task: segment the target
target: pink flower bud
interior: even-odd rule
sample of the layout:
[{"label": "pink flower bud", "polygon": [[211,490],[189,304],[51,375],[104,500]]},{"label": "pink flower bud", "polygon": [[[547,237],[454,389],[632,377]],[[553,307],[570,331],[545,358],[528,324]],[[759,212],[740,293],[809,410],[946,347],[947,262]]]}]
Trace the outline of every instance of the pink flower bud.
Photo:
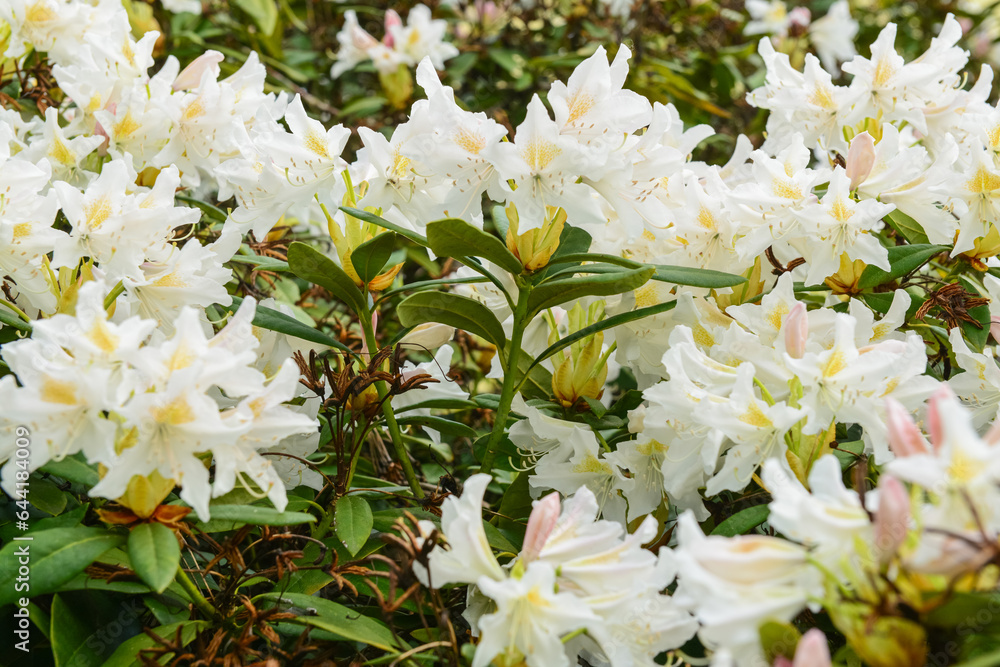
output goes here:
[{"label": "pink flower bud", "polygon": [[808,336],[808,318],[805,304],[801,302],[796,302],[787,317],[784,324],[784,335],[786,352],[792,357],[798,359],[803,357]]},{"label": "pink flower bud", "polygon": [[204,53],[189,64],[177,77],[172,85],[173,91],[188,90],[198,87],[205,72],[215,67],[224,60],[224,54],[211,50]]},{"label": "pink flower bud", "polygon": [[393,35],[393,29],[402,27],[403,22],[399,14],[394,10],[391,9],[386,12],[384,21],[385,29],[385,35],[382,42],[389,48],[393,48],[394,46],[395,39]]},{"label": "pink flower bud", "polygon": [[912,456],[929,452],[929,447],[923,435],[904,406],[894,399],[888,397],[885,402],[887,419],[889,447],[897,457]]},{"label": "pink flower bud", "polygon": [[903,484],[895,478],[889,475],[882,475],[879,481],[879,505],[874,520],[873,526],[875,545],[880,560],[883,564],[888,562],[906,539],[910,521],[910,498]]},{"label": "pink flower bud", "polygon": [[946,410],[950,408],[954,409],[954,405],[948,405],[954,403],[955,395],[947,384],[943,384],[931,395],[927,405],[927,425],[931,442],[936,451],[944,441],[944,429],[941,416],[942,410]]},{"label": "pink flower bud", "polygon": [[360,26],[354,25],[351,30],[350,35],[352,46],[359,51],[366,52],[378,45],[377,40]]},{"label": "pink flower bud", "polygon": [[529,518],[521,555],[524,563],[528,563],[539,556],[547,540],[558,521],[560,513],[560,497],[557,492],[553,492],[534,502],[534,506]]},{"label": "pink flower bud", "polygon": [[993,338],[996,342],[1000,343],[1000,316],[991,316],[990,332]]},{"label": "pink flower bud", "polygon": [[831,658],[827,640],[823,632],[817,628],[812,628],[803,635],[796,648],[793,664],[794,667],[831,667]]},{"label": "pink flower bud", "polygon": [[851,190],[855,190],[867,179],[874,165],[875,159],[875,143],[873,137],[866,131],[857,135],[851,140],[846,161],[846,170],[850,183]]},{"label": "pink flower bud", "polygon": [[805,28],[809,26],[811,22],[811,13],[809,9],[805,7],[797,7],[788,12],[788,18],[791,24],[801,28]]}]

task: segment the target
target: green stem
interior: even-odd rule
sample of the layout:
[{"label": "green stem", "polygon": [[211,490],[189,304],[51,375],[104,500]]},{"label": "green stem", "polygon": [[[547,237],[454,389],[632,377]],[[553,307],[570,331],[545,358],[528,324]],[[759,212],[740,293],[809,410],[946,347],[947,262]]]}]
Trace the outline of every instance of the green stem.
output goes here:
[{"label": "green stem", "polygon": [[[378,381],[375,385],[382,404],[383,413],[397,457],[400,461],[409,484],[416,498],[423,498],[424,494],[417,478],[402,440],[402,435],[391,405],[391,401],[387,399],[388,390],[383,381]],[[371,322],[371,313],[367,306],[361,314],[361,323],[370,356],[378,349],[373,328]]]},{"label": "green stem", "polygon": [[8,308],[14,312],[18,317],[29,324],[33,323],[32,322],[31,318],[27,316],[25,312],[21,309],[11,302],[4,299],[0,298],[0,304]]},{"label": "green stem", "polygon": [[125,288],[121,279],[112,289],[106,297],[104,301],[104,309],[109,310],[115,302],[118,296],[124,292]]},{"label": "green stem", "polygon": [[177,571],[176,580],[190,597],[194,605],[209,619],[217,619],[219,615],[218,611],[212,606],[202,594],[197,586],[180,566]]},{"label": "green stem", "polygon": [[517,392],[518,382],[518,363],[522,350],[523,335],[527,324],[527,304],[530,287],[518,280],[518,297],[513,317],[513,324],[509,352],[504,370],[504,379],[499,403],[495,418],[494,427],[487,445],[483,460],[480,467],[480,472],[489,474],[493,466],[499,444],[506,432],[506,424],[513,399]]}]

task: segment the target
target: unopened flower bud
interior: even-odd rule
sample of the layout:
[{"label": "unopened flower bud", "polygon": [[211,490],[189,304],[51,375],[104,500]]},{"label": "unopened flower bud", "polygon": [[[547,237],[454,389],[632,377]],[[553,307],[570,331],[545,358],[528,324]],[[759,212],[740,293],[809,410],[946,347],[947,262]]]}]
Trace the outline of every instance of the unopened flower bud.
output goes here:
[{"label": "unopened flower bud", "polygon": [[521,262],[527,271],[534,271],[545,267],[559,246],[560,238],[567,219],[567,212],[562,208],[547,206],[544,221],[540,227],[519,234],[519,215],[516,207],[512,202],[505,209],[509,225],[506,239],[507,247]]},{"label": "unopened flower bud", "polygon": [[995,342],[1000,343],[1000,316],[991,316],[990,332]]},{"label": "unopened flower bud", "polygon": [[560,497],[558,492],[553,492],[534,502],[534,506],[529,518],[521,555],[523,562],[527,563],[537,558],[558,521],[560,513]]},{"label": "unopened flower bud", "polygon": [[786,319],[784,325],[784,336],[786,351],[790,356],[797,359],[802,358],[808,337],[808,319],[805,304],[801,302],[796,302]]},{"label": "unopened flower bud", "polygon": [[903,457],[926,453],[929,451],[928,443],[904,406],[894,399],[888,397],[885,401],[887,420],[889,447],[897,457]]},{"label": "unopened flower bud", "polygon": [[855,136],[850,142],[846,165],[847,175],[850,181],[851,190],[857,189],[868,177],[874,165],[875,159],[875,141],[871,134],[866,131]]},{"label": "unopened flower bud", "polygon": [[382,42],[389,48],[394,48],[395,40],[392,29],[402,27],[403,22],[400,16],[395,10],[390,9],[386,12],[384,21],[385,31],[385,35]]},{"label": "unopened flower bud", "polygon": [[947,384],[942,384],[930,397],[927,404],[927,425],[931,443],[936,451],[944,441],[944,428],[941,414],[943,410],[954,409],[955,395]]},{"label": "unopened flower bud", "polygon": [[893,557],[905,540],[909,529],[910,517],[910,498],[902,482],[889,475],[882,475],[879,481],[879,505],[873,523],[875,547],[881,562],[886,563]]},{"label": "unopened flower bud", "polygon": [[177,77],[172,85],[173,91],[189,90],[199,86],[205,72],[212,68],[217,67],[224,59],[224,55],[218,51],[210,50],[201,55],[189,64]]},{"label": "unopened flower bud", "polygon": [[832,663],[827,639],[824,633],[817,628],[812,628],[804,634],[798,643],[792,663],[793,667],[830,667]]},{"label": "unopened flower bud", "polygon": [[417,326],[412,330],[400,339],[399,344],[411,345],[421,347],[428,351],[436,350],[450,341],[454,335],[455,328],[443,324],[428,322]]}]

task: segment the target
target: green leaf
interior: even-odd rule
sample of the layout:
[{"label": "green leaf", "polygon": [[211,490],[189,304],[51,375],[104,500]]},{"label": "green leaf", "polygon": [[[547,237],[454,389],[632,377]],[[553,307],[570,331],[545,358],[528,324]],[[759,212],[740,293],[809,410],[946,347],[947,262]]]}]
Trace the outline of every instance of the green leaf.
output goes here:
[{"label": "green leaf", "polygon": [[403,294],[433,289],[444,286],[460,284],[477,284],[488,282],[488,279],[484,277],[469,277],[467,278],[448,278],[407,283],[396,289],[386,291],[381,293],[377,303]]},{"label": "green leaf", "polygon": [[[101,667],[134,667],[140,652],[158,646],[157,642],[147,634],[143,633],[130,638],[122,643],[108,659]],[[175,641],[179,629],[181,638],[181,647],[185,646],[193,640],[199,631],[209,627],[209,622],[200,620],[189,620],[156,627],[151,629],[158,637],[171,641]],[[164,657],[168,658],[174,654],[168,653]]]},{"label": "green leaf", "polygon": [[[261,306],[258,303],[252,325],[315,343],[329,346],[353,354],[350,348],[329,336],[301,322],[293,317],[276,310]],[[242,297],[234,296],[231,308],[236,310],[242,302]],[[95,478],[93,485],[97,482],[95,471]]]},{"label": "green leaf", "polygon": [[867,265],[858,281],[858,288],[863,289],[869,289],[891,281],[906,275],[922,266],[934,256],[950,249],[947,245],[911,244],[892,247],[888,249],[888,259],[891,269],[887,272],[873,265]]},{"label": "green leaf", "polygon": [[901,211],[897,209],[888,214],[885,218],[889,225],[904,237],[910,244],[928,244],[929,240],[921,225],[915,220]]},{"label": "green leaf", "polygon": [[969,315],[979,323],[979,327],[969,322],[961,321],[961,327],[963,334],[970,344],[975,352],[981,353],[988,341],[990,334],[991,315],[989,305],[984,305],[971,308],[968,311]]},{"label": "green leaf", "polygon": [[187,204],[191,204],[201,210],[207,216],[216,222],[225,223],[228,218],[228,214],[218,207],[190,196],[176,194],[174,199]]},{"label": "green leaf", "polygon": [[712,531],[711,535],[720,535],[726,537],[732,537],[749,533],[752,529],[763,523],[767,518],[769,514],[769,509],[768,505],[759,505],[742,510],[727,518]]},{"label": "green leaf", "polygon": [[253,599],[255,605],[260,601],[301,614],[295,619],[296,623],[308,625],[330,633],[340,639],[364,643],[386,651],[392,651],[400,648],[400,642],[383,622],[361,614],[354,610],[326,599],[309,595],[289,593],[266,593]]},{"label": "green leaf", "polygon": [[142,580],[158,593],[162,593],[173,580],[178,570],[180,559],[180,548],[176,537],[172,531],[164,525],[155,522],[140,524],[131,530],[128,541],[128,552],[133,568]]},{"label": "green leaf", "polygon": [[548,281],[534,288],[528,298],[528,307],[529,319],[538,312],[585,296],[607,296],[632,291],[642,286],[651,278],[655,270],[651,267],[620,270],[613,273],[582,276]]},{"label": "green leaf", "polygon": [[284,272],[291,271],[287,262],[276,258],[253,255],[245,255],[237,254],[232,257],[230,261],[253,265],[255,269],[261,271]]},{"label": "green leaf", "polygon": [[[652,267],[656,270],[651,279],[661,282],[715,289],[733,286],[745,283],[747,279],[743,276],[713,270],[669,265],[651,265],[611,255],[596,253],[577,253],[555,258],[550,264],[569,263],[600,262],[628,268],[637,268]],[[607,269],[599,269],[594,273],[607,272]],[[592,267],[584,265],[581,270],[588,270]]]},{"label": "green leaf", "polygon": [[316,517],[308,513],[296,512],[281,512],[274,508],[249,505],[211,505],[210,510],[212,523],[218,522],[229,521],[246,524],[282,526],[316,522]]},{"label": "green leaf", "polygon": [[800,633],[791,623],[782,623],[774,621],[767,621],[760,626],[759,633],[762,646],[767,664],[774,664],[780,655],[790,660],[794,657],[796,647],[801,637]]},{"label": "green leaf", "polygon": [[[99,528],[74,527],[70,528],[55,528],[30,535],[31,540],[13,541],[4,546],[0,553],[0,607],[22,596],[36,596],[52,592],[81,572],[105,552],[125,542],[125,537]],[[21,556],[17,553],[26,546],[29,552],[30,591],[15,591],[15,584]]]},{"label": "green leaf", "polygon": [[427,238],[414,231],[406,229],[387,220],[375,214],[360,209],[343,206],[339,209],[356,218],[379,226],[394,232],[424,247],[429,247]]},{"label": "green leaf", "polygon": [[502,349],[506,343],[506,337],[502,326],[491,310],[481,303],[473,299],[455,294],[443,292],[421,292],[410,296],[397,305],[397,313],[401,324],[405,327],[414,327],[427,322],[437,322],[458,328],[481,337]]},{"label": "green leaf", "polygon": [[48,473],[85,486],[92,486],[97,484],[100,478],[96,469],[86,463],[78,455],[65,458],[59,461],[50,461],[39,469],[43,472]]},{"label": "green leaf", "polygon": [[854,441],[838,442],[832,452],[838,459],[841,465],[843,471],[859,460],[859,456],[864,452],[864,442],[860,440],[852,440]]},{"label": "green leaf", "polygon": [[519,473],[504,493],[498,510],[500,527],[523,536],[526,530],[526,521],[532,509],[532,503],[528,481],[531,475],[527,470]]},{"label": "green leaf", "polygon": [[351,263],[361,279],[367,284],[382,272],[392,253],[396,238],[395,233],[389,232],[379,234],[358,246],[351,254]]},{"label": "green leaf", "polygon": [[529,356],[523,354],[518,357],[517,379],[516,378],[520,393],[526,398],[549,399],[553,392],[552,387],[553,373],[539,364],[535,364]]},{"label": "green leaf", "polygon": [[355,283],[339,265],[316,249],[302,242],[294,242],[289,247],[287,255],[290,268],[295,275],[303,279],[321,286],[328,290],[334,297],[342,300],[356,313],[360,315],[364,311],[366,304],[365,298]]},{"label": "green leaf", "polygon": [[11,327],[18,330],[28,332],[32,331],[32,325],[22,319],[14,312],[2,304],[0,304],[0,324]]},{"label": "green leaf", "polygon": [[441,409],[457,411],[460,410],[479,409],[480,405],[474,401],[465,399],[445,398],[431,399],[410,405],[400,407],[395,409],[395,413],[398,415],[405,412],[417,409]]},{"label": "green leaf", "polygon": [[79,614],[79,610],[64,602],[61,596],[55,595],[52,602],[50,617],[51,621],[50,638],[53,662],[58,667],[96,667],[102,663],[101,657],[88,641],[95,629],[89,621],[88,614]]},{"label": "green leaf", "polygon": [[235,4],[252,18],[265,36],[273,34],[277,25],[278,15],[278,8],[275,0],[233,0]]},{"label": "green leaf", "polygon": [[421,415],[422,416],[411,416],[398,419],[399,425],[407,425],[416,426],[437,431],[445,435],[460,437],[476,438],[478,434],[475,430],[465,424],[441,417]]},{"label": "green leaf", "polygon": [[427,225],[427,238],[431,249],[436,255],[456,258],[471,257],[480,257],[490,261],[516,276],[523,272],[523,267],[520,262],[498,238],[460,219],[449,218],[432,222]]},{"label": "green leaf", "polygon": [[488,543],[493,549],[498,551],[516,555],[521,550],[516,546],[511,541],[499,531],[497,527],[486,521],[483,521],[484,532]]},{"label": "green leaf", "polygon": [[370,537],[373,526],[373,516],[369,505],[363,498],[352,495],[346,495],[339,498],[336,503],[335,514],[335,530],[337,535],[353,557]]},{"label": "green leaf", "polygon": [[52,516],[58,516],[67,506],[67,494],[51,481],[34,474],[30,480],[30,491],[28,499],[32,506]]}]

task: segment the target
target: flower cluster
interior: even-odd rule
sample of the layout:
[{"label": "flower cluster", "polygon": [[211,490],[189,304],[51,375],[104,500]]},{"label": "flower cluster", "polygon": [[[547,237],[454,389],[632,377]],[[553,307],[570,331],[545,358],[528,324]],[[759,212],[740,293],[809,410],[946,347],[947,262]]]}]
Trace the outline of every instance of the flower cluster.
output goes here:
[{"label": "flower cluster", "polygon": [[[656,555],[641,546],[656,537],[656,520],[649,516],[635,532],[624,536],[621,524],[597,519],[598,507],[594,495],[584,486],[561,503],[558,493],[549,494],[533,505],[521,553],[501,567],[489,546],[481,519],[483,496],[491,478],[487,475],[474,475],[467,480],[461,499],[448,498],[442,508],[442,531],[448,546],[432,549],[428,569],[416,571],[423,584],[436,587],[454,583],[474,584],[465,616],[481,635],[473,665],[526,663],[531,667],[576,665],[580,655],[593,664],[628,665],[651,665],[656,655],[689,639],[697,627],[693,618],[661,592],[674,579],[676,571],[671,552],[665,549]],[[428,537],[436,528],[429,522],[421,522],[421,528]]]},{"label": "flower cluster", "polygon": [[[106,472],[90,494],[113,499],[126,496],[132,483],[143,484],[148,478],[159,480],[160,492],[150,506],[132,508],[138,514],[154,508],[176,486],[182,487],[180,495],[204,520],[209,517],[209,499],[231,491],[239,480],[244,488],[261,490],[280,509],[286,504],[284,479],[261,452],[278,446],[284,438],[316,431],[316,420],[283,404],[297,395],[298,369],[287,357],[270,379],[255,367],[271,360],[258,360],[258,343],[252,324],[256,303],[248,299],[217,334],[207,337],[196,309],[184,308],[175,320],[173,337],[156,336],[157,322],[137,316],[110,322],[105,307],[106,287],[96,279],[80,287],[73,316],[61,314],[36,322],[31,338],[4,345],[2,358],[21,382],[19,387],[12,374],[0,379],[0,400],[7,408],[0,424],[6,433],[28,424],[35,438],[28,470],[81,452],[89,463],[100,464]],[[3,489],[14,495],[16,466],[3,467]],[[0,454],[6,459],[13,454],[13,444]],[[214,480],[210,482],[207,463],[214,464]]]},{"label": "flower cluster", "polygon": [[425,58],[429,58],[437,70],[445,69],[443,62],[459,54],[455,46],[443,41],[447,28],[445,20],[432,20],[430,9],[424,5],[416,5],[409,13],[405,24],[397,12],[391,9],[386,12],[384,19],[385,34],[381,42],[377,40],[359,24],[356,12],[352,10],[345,11],[345,24],[337,36],[339,47],[337,59],[329,74],[335,78],[364,62],[371,61],[381,75],[391,75],[402,67],[407,68],[414,67]]}]

